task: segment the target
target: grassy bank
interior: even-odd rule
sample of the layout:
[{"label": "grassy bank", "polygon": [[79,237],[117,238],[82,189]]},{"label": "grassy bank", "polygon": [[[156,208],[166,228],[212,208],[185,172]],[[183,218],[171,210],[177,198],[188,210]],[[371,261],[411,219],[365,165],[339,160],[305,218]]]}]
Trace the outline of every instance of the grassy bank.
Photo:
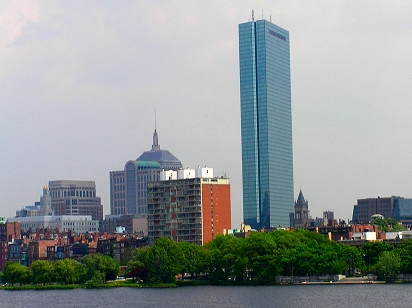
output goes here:
[{"label": "grassy bank", "polygon": [[126,287],[131,288],[170,288],[177,287],[177,284],[173,283],[137,283],[130,280],[126,280],[122,281],[112,281],[102,284],[66,284],[58,284],[36,285],[24,285],[20,286],[18,285],[11,285],[0,287],[4,290],[10,291],[29,290],[53,290],[76,289],[93,289],[116,288]]}]

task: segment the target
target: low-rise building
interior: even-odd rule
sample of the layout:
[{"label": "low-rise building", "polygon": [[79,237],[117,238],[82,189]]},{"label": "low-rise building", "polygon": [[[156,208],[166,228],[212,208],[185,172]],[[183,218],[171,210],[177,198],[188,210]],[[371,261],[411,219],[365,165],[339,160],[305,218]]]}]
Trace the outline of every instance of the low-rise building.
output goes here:
[{"label": "low-rise building", "polygon": [[21,230],[25,231],[48,228],[54,229],[57,228],[61,231],[71,231],[75,234],[80,234],[88,232],[95,233],[93,232],[98,232],[99,224],[99,220],[93,220],[91,216],[79,216],[63,215],[61,216],[46,216],[24,217],[17,217],[8,219],[8,223],[12,223],[16,222],[20,223]]}]

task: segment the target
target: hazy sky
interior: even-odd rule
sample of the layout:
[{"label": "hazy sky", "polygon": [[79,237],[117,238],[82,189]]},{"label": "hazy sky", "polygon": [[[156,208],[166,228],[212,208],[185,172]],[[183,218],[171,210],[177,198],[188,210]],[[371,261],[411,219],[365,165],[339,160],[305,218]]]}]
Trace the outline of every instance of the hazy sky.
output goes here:
[{"label": "hazy sky", "polygon": [[408,1],[210,1],[9,1],[0,2],[0,188],[0,216],[12,217],[16,210],[38,201],[44,184],[51,180],[95,180],[106,214],[109,214],[109,171],[123,170],[125,163],[151,148],[155,107],[160,146],[177,156],[185,167],[195,168],[199,165],[213,167],[216,176],[226,174],[231,180],[233,227],[239,227],[242,217],[241,151],[238,46],[238,24],[251,20],[251,10],[255,9],[255,18],[270,20],[290,32],[292,92],[294,171],[295,199],[301,187],[313,217],[322,216],[322,210],[335,210],[335,217],[348,219],[358,198],[398,195],[411,198],[412,170],[412,84],[412,3]]}]

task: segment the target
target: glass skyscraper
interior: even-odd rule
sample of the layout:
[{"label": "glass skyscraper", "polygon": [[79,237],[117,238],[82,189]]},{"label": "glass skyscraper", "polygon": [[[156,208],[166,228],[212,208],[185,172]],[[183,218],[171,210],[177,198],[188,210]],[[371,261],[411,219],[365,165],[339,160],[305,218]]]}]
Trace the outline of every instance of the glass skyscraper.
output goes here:
[{"label": "glass skyscraper", "polygon": [[254,228],[289,227],[290,223],[289,215],[294,211],[292,135],[291,101],[290,61],[289,32],[265,20],[259,20],[240,24],[239,29],[240,90],[241,106],[242,161],[243,183],[243,205],[244,223],[250,225]]}]

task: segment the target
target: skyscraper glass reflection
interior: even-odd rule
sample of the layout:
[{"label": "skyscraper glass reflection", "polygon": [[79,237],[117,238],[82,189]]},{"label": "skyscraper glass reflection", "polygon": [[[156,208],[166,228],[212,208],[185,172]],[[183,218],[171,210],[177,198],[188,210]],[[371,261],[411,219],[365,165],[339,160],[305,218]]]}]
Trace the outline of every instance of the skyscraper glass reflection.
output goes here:
[{"label": "skyscraper glass reflection", "polygon": [[290,61],[289,32],[266,20],[259,20],[240,24],[239,29],[240,90],[241,108],[242,156],[243,188],[243,206],[244,222],[255,228],[288,227],[290,223],[289,214],[293,212],[294,205],[291,102]]}]

